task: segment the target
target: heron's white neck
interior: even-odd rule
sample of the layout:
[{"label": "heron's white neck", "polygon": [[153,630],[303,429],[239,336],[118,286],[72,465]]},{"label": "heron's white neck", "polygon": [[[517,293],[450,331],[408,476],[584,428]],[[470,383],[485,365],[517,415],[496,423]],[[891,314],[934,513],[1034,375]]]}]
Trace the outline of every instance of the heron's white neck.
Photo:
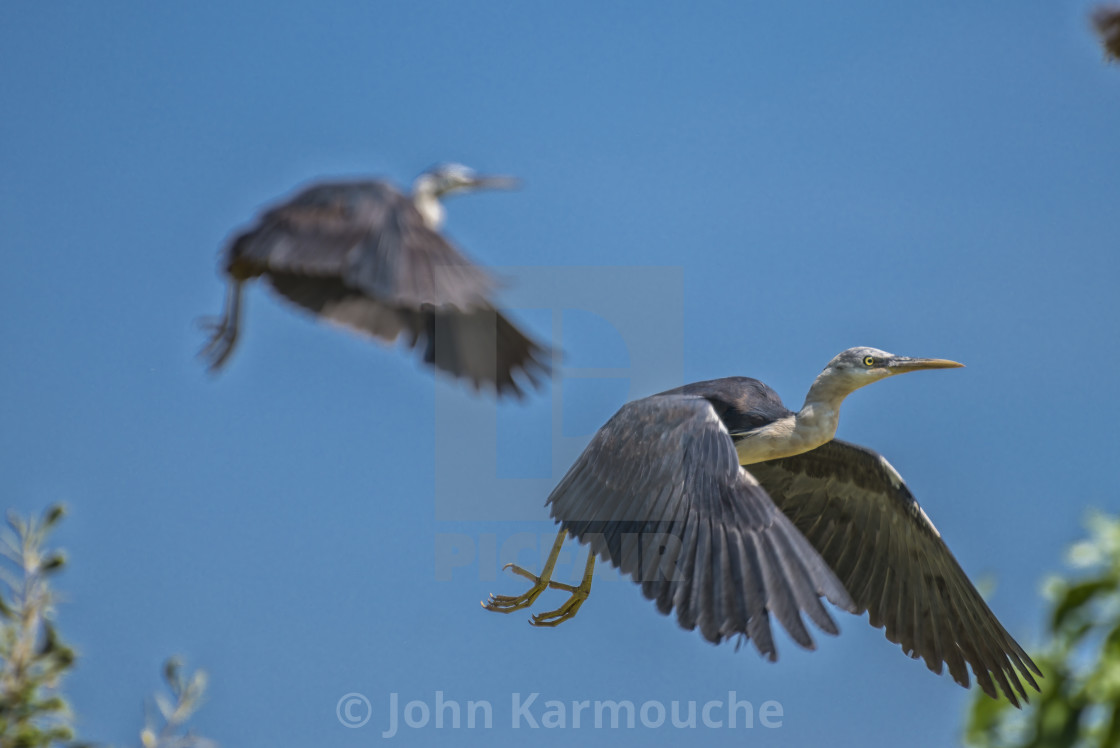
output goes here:
[{"label": "heron's white neck", "polygon": [[419,182],[415,188],[413,194],[413,202],[428,228],[438,232],[442,227],[445,219],[445,210],[429,183]]},{"label": "heron's white neck", "polygon": [[826,370],[813,383],[802,407],[797,413],[774,421],[750,432],[735,443],[741,465],[745,465],[800,454],[811,450],[831,440],[837,429],[840,406],[844,399],[853,389],[850,383]]}]

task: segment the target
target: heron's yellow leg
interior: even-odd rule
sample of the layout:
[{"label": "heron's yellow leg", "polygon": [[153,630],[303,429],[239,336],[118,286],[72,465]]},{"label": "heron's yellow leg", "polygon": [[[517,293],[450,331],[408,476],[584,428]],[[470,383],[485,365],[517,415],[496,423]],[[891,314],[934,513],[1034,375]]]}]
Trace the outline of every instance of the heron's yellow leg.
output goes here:
[{"label": "heron's yellow leg", "polygon": [[529,607],[543,591],[550,586],[552,574],[567,534],[565,530],[561,530],[558,534],[540,576],[535,575],[519,566],[511,563],[505,565],[504,569],[508,568],[514,573],[533,581],[533,586],[525,593],[517,596],[497,595],[491,594],[488,600],[481,603],[485,609],[497,612],[509,613]]},{"label": "heron's yellow leg", "polygon": [[549,588],[565,590],[572,593],[569,599],[558,609],[540,614],[533,615],[530,621],[531,625],[553,627],[574,617],[590,593],[595,564],[595,556],[593,552],[589,551],[583,579],[578,587],[556,582],[549,582]]}]

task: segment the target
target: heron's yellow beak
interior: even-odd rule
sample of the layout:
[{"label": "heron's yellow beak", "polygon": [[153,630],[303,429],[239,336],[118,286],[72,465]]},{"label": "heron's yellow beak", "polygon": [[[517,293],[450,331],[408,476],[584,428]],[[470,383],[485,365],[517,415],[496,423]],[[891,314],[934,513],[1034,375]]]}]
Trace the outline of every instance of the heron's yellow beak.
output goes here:
[{"label": "heron's yellow beak", "polygon": [[477,176],[472,186],[476,189],[518,189],[521,185],[520,180],[512,176],[500,175]]},{"label": "heron's yellow beak", "polygon": [[890,360],[888,365],[890,370],[894,373],[904,373],[914,371],[933,369],[962,368],[963,364],[950,360],[940,359],[897,357]]}]

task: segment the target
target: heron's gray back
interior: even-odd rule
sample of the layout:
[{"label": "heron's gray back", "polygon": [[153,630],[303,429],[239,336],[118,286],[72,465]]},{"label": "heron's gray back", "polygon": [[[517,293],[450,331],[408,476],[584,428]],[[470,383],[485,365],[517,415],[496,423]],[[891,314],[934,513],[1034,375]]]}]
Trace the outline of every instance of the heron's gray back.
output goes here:
[{"label": "heron's gray back", "polygon": [[776,392],[766,384],[754,378],[737,376],[697,382],[666,391],[662,395],[684,395],[701,397],[709,401],[715,413],[731,433],[755,429],[782,418],[793,415],[783,404]]}]

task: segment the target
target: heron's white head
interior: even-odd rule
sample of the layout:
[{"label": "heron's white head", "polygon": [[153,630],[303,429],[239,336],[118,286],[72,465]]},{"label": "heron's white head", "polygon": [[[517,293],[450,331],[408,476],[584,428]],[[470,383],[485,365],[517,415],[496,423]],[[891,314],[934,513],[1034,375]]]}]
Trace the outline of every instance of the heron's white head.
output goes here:
[{"label": "heron's white head", "polygon": [[480,175],[465,165],[454,163],[436,165],[419,176],[413,186],[413,194],[425,194],[437,198],[456,193],[484,189],[510,189],[516,187],[518,183],[514,177],[495,175]]},{"label": "heron's white head", "polygon": [[895,355],[878,349],[867,347],[854,347],[844,351],[832,359],[815,381],[811,393],[815,390],[817,395],[831,399],[842,398],[859,388],[894,375],[929,369],[958,368],[963,364],[943,359],[914,358]]}]

